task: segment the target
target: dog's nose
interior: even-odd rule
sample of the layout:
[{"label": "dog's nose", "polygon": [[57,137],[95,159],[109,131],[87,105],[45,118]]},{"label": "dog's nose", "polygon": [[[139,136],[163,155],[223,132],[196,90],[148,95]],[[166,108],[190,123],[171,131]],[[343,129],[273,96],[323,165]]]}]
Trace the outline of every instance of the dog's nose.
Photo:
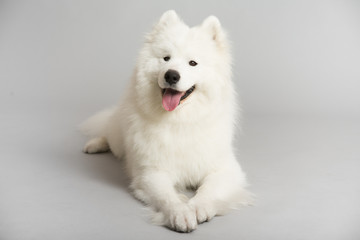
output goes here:
[{"label": "dog's nose", "polygon": [[173,70],[168,70],[165,74],[164,79],[165,77],[166,82],[167,82],[171,85],[176,84],[180,79],[180,75],[177,71]]}]

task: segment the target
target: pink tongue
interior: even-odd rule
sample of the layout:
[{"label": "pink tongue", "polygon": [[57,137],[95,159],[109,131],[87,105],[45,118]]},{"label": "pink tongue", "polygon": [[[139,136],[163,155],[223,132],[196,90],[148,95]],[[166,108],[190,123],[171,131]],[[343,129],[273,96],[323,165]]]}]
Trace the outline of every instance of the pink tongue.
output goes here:
[{"label": "pink tongue", "polygon": [[181,97],[182,97],[183,93],[169,88],[167,89],[165,89],[165,91],[163,95],[162,102],[164,109],[168,111],[172,111],[179,105]]}]

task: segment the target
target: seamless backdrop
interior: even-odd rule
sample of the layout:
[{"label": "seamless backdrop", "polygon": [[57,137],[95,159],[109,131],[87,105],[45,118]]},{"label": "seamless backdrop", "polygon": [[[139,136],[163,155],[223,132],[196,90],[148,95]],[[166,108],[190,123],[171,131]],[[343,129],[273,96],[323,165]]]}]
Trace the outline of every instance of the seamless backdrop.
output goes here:
[{"label": "seamless backdrop", "polygon": [[[0,6],[0,240],[40,239],[202,239],[360,239],[360,200],[360,51],[360,5],[358,1],[150,1],[52,1],[10,1],[2,0]],[[127,179],[122,173],[122,164],[110,154],[86,155],[80,151],[86,139],[77,131],[77,125],[93,113],[118,101],[132,72],[143,37],[164,11],[174,9],[190,26],[198,24],[209,15],[217,15],[232,40],[234,78],[242,107],[242,130],[238,132],[235,144],[241,164],[248,175],[252,191],[258,196],[255,206],[243,209],[200,226],[198,230],[190,234],[180,234],[149,224],[141,204],[131,197],[127,189]]]}]

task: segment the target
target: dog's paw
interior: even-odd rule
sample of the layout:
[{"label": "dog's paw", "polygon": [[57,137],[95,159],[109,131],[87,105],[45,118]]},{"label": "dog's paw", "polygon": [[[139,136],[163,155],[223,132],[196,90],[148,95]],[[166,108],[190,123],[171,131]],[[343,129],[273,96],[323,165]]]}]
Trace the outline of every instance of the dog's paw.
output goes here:
[{"label": "dog's paw", "polygon": [[197,225],[197,220],[195,211],[186,204],[184,203],[175,206],[169,210],[165,212],[164,211],[165,217],[165,222],[166,226],[173,230],[180,232],[190,232],[196,229]]},{"label": "dog's paw", "polygon": [[83,152],[86,153],[93,154],[91,153],[96,153],[105,152],[109,151],[109,146],[106,139],[102,137],[97,137],[99,138],[94,138],[88,141],[83,149]]},{"label": "dog's paw", "polygon": [[210,221],[216,214],[217,213],[215,208],[212,204],[205,202],[190,201],[190,203],[189,203],[191,206],[195,211],[198,224],[200,224],[204,222]]}]

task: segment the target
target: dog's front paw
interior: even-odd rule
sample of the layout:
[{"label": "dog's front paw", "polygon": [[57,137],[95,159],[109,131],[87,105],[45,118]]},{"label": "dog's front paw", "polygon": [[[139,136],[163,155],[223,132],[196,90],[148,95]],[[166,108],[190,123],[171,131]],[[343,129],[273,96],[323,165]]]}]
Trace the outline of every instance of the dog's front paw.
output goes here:
[{"label": "dog's front paw", "polygon": [[216,214],[217,213],[215,207],[211,204],[206,202],[190,201],[190,203],[189,203],[194,210],[195,210],[197,221],[200,224],[204,222],[210,221]]},{"label": "dog's front paw", "polygon": [[173,230],[180,232],[190,232],[196,229],[197,225],[197,220],[195,211],[186,204],[184,202],[183,204],[179,204],[173,207],[165,212],[165,218],[168,218],[165,220],[167,227],[168,227]]}]

